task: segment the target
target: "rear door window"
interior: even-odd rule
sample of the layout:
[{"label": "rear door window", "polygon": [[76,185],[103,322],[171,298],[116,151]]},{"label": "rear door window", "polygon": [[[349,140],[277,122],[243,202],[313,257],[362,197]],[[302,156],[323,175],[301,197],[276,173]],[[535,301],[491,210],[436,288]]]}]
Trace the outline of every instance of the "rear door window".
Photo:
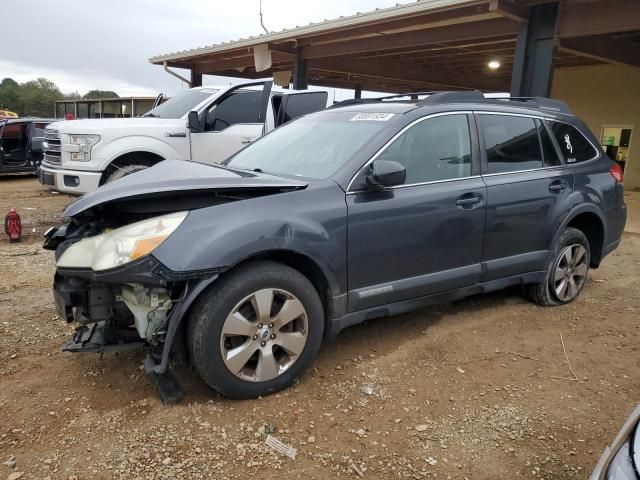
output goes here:
[{"label": "rear door window", "polygon": [[286,95],[282,97],[276,113],[277,125],[281,125],[306,114],[322,110],[327,106],[328,92],[313,92],[309,93]]},{"label": "rear door window", "polygon": [[584,162],[592,159],[597,156],[597,151],[579,130],[571,125],[562,122],[548,121],[551,130],[556,140],[565,159],[568,164]]},{"label": "rear door window", "polygon": [[494,115],[480,114],[479,118],[483,133],[487,159],[487,173],[504,173],[535,169],[543,166],[541,150],[537,127],[533,118],[502,115]]}]

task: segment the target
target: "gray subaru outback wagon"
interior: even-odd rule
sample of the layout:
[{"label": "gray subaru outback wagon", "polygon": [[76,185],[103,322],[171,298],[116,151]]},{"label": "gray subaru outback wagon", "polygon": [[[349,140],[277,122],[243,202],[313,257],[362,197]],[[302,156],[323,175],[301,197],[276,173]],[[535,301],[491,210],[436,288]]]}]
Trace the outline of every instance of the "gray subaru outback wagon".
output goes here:
[{"label": "gray subaru outback wagon", "polygon": [[64,350],[101,352],[143,344],[150,350],[144,366],[164,401],[178,401],[183,394],[169,366],[172,361],[190,361],[207,385],[232,398],[254,397],[283,389],[303,374],[319,351],[323,340],[356,323],[520,284],[528,297],[541,306],[559,306],[576,300],[591,268],[596,268],[620,242],[626,218],[621,168],[604,154],[590,130],[562,102],[541,98],[486,99],[480,92],[439,92],[418,100],[403,100],[401,96],[346,102],[299,119],[266,135],[218,166],[169,160],[88,193],[64,210],[69,223],[47,233],[45,248],[57,250],[54,294],[59,315],[79,326]]}]

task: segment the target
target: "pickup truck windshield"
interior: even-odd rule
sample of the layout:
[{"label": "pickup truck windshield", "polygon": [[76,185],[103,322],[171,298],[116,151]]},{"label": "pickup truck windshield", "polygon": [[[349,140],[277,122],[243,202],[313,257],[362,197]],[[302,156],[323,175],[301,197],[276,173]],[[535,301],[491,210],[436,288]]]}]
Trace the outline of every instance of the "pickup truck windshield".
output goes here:
[{"label": "pickup truck windshield", "polygon": [[194,89],[186,91],[170,99],[153,109],[143,115],[145,117],[152,117],[172,119],[177,119],[182,117],[199,104],[219,90],[212,88],[205,88],[203,89]]},{"label": "pickup truck windshield", "polygon": [[375,136],[387,124],[379,118],[391,118],[393,114],[376,114],[361,114],[354,112],[325,112],[313,114],[292,122],[275,130],[258,141],[241,151],[226,162],[232,168],[261,171],[265,173],[298,176],[314,179],[328,178],[348,161],[352,155]]}]

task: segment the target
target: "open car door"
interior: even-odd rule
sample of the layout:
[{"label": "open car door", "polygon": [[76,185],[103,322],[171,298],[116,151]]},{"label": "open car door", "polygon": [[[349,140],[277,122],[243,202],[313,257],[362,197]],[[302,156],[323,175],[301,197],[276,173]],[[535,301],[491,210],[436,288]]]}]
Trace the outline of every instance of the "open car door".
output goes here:
[{"label": "open car door", "polygon": [[272,80],[240,85],[229,90],[218,98],[198,116],[197,124],[191,119],[189,123],[190,131],[191,159],[203,163],[219,163],[258,138],[263,134],[267,108],[273,84]]},{"label": "open car door", "polygon": [[0,164],[3,170],[23,169],[30,162],[29,155],[29,122],[10,123],[5,121],[0,124]]}]

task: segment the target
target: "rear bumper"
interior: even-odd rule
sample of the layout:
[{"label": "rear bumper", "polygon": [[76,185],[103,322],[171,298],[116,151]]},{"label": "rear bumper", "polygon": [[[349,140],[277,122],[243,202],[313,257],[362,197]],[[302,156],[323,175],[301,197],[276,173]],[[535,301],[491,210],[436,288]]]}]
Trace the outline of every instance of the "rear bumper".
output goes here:
[{"label": "rear bumper", "polygon": [[102,176],[101,172],[94,172],[56,168],[49,165],[41,164],[39,172],[39,182],[45,186],[62,192],[76,194],[82,194],[96,190],[100,185],[100,181]]}]

